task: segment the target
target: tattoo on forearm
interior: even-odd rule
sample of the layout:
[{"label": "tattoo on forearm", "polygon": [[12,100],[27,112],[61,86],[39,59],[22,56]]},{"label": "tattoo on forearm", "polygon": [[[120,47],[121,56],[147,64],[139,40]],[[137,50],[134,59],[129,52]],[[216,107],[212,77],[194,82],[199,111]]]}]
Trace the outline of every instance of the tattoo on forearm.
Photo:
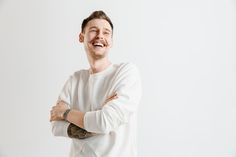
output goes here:
[{"label": "tattoo on forearm", "polygon": [[84,129],[77,126],[71,123],[68,128],[67,131],[68,135],[70,138],[83,139],[96,135],[93,133],[89,132]]}]

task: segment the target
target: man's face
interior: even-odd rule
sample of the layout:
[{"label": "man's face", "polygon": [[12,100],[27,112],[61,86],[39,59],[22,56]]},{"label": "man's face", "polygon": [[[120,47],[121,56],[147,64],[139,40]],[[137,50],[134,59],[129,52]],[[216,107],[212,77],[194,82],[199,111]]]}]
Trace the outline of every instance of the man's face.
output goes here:
[{"label": "man's face", "polygon": [[83,42],[86,51],[89,56],[95,59],[100,59],[106,57],[110,48],[112,45],[112,29],[110,25],[106,20],[102,19],[94,19],[90,21],[89,21],[86,26],[84,30],[84,32],[80,33],[80,42]]}]

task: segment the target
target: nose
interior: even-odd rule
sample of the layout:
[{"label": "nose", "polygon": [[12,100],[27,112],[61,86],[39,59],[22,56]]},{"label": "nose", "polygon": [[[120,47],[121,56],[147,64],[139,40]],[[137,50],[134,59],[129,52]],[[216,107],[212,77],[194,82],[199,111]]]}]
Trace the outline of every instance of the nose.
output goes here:
[{"label": "nose", "polygon": [[96,38],[101,39],[105,38],[104,37],[102,31],[98,31]]}]

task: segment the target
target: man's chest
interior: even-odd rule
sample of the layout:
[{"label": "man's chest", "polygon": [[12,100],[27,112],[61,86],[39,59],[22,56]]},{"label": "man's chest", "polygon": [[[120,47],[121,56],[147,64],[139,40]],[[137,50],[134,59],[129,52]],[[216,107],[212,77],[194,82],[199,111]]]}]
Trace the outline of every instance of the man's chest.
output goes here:
[{"label": "man's chest", "polygon": [[74,88],[72,92],[72,96],[73,108],[76,108],[84,112],[97,110],[102,108],[103,104],[104,106],[105,100],[110,96],[108,95],[110,88],[110,87],[112,84],[112,79],[108,78],[96,78],[90,77],[82,82],[78,82]]}]

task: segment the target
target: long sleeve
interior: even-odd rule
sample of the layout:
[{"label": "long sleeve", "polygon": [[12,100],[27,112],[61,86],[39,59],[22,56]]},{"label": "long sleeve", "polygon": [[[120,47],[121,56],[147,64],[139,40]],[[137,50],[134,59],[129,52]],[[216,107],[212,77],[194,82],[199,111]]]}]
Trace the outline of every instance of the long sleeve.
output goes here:
[{"label": "long sleeve", "polygon": [[53,135],[56,136],[69,137],[67,133],[67,129],[70,124],[71,123],[69,123],[65,121],[53,121],[52,123],[51,121],[52,131]]},{"label": "long sleeve", "polygon": [[117,93],[118,97],[118,98],[111,101],[100,110],[87,112],[86,113],[84,117],[84,126],[87,131],[96,133],[100,133],[105,134],[116,129],[121,125],[129,122],[130,117],[137,111],[138,106],[141,96],[141,82],[139,73],[136,67],[132,65],[127,68],[123,69],[118,75],[116,79],[113,84],[114,87],[111,87],[111,88],[113,92]]},{"label": "long sleeve", "polygon": [[[70,123],[69,123],[65,121],[53,121],[52,123],[51,121],[52,132],[54,136],[59,136],[68,137],[67,130],[68,127]],[[70,93],[71,85],[71,80],[72,78],[70,77],[65,84],[60,94],[58,99],[61,100],[62,100],[68,104],[68,105],[71,104],[71,97]]]}]

